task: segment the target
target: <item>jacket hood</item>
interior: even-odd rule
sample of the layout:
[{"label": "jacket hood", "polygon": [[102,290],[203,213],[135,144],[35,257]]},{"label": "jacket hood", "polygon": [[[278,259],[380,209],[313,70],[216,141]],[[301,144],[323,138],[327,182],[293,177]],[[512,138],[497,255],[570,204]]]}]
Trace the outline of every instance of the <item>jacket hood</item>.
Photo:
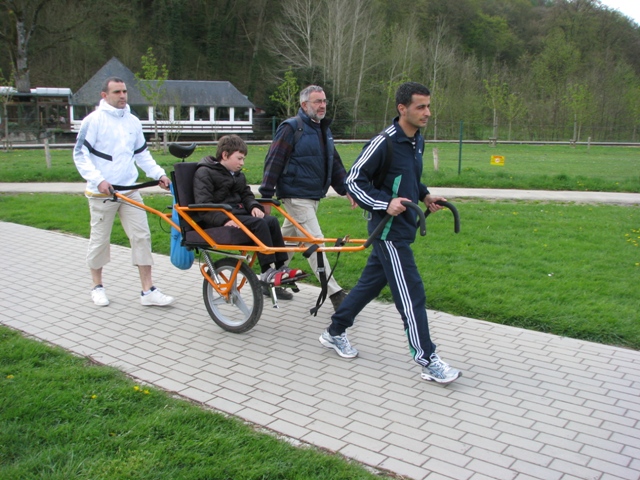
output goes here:
[{"label": "jacket hood", "polygon": [[212,168],[221,164],[213,157],[211,156],[207,156],[203,158],[198,162],[198,166],[205,166],[211,168]]},{"label": "jacket hood", "polygon": [[112,106],[105,101],[105,99],[101,99],[98,108],[98,110],[105,112],[116,117],[123,117],[125,114],[130,113],[130,107],[127,103],[123,109],[119,109]]}]

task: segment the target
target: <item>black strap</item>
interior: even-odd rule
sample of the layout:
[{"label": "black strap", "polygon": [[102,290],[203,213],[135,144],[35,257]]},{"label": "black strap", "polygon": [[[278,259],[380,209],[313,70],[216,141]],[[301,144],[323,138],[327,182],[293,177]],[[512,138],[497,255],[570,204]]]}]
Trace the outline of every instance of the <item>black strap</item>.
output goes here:
[{"label": "black strap", "polygon": [[385,139],[387,146],[387,151],[381,168],[377,171],[375,176],[373,180],[373,185],[378,189],[382,186],[390,168],[391,163],[393,159],[393,147],[391,138],[386,131],[383,130],[379,135],[382,135]]},{"label": "black strap", "polygon": [[321,252],[317,252],[317,272],[318,272],[321,285],[321,291],[316,302],[316,306],[310,309],[310,313],[316,316],[319,309],[323,304],[325,302],[328,290],[328,279],[326,276],[326,270],[324,264],[324,257]]},{"label": "black strap", "polygon": [[[295,116],[288,119],[285,122],[290,124],[293,129],[292,120],[295,119],[296,121],[296,126],[294,130],[294,134],[292,146],[294,150],[296,145],[299,141],[303,134],[304,128],[303,121],[299,114]],[[285,159],[282,171],[283,173],[287,173],[288,165],[289,165],[290,155]]]},{"label": "black strap", "polygon": [[293,144],[294,148],[302,136],[304,130],[304,126],[303,121],[299,114],[295,116],[296,122],[296,130],[294,134]]},{"label": "black strap", "polygon": [[[302,254],[307,258],[316,251],[319,277],[321,285],[321,291],[316,302],[316,306],[310,309],[310,313],[316,316],[320,308],[326,300],[328,289],[328,283],[333,276],[333,273],[336,269],[341,252],[339,250],[335,262],[328,277],[327,278],[324,262],[324,256],[322,252],[317,252],[318,248],[318,245],[313,245]],[[342,247],[346,242],[348,237],[336,239],[335,247]]]}]

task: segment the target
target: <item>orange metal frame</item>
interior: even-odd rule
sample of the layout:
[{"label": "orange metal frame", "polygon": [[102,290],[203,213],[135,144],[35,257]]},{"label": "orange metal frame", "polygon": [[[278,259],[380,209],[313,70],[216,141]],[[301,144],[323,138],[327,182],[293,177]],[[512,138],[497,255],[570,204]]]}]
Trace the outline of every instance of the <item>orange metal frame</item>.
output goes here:
[{"label": "orange metal frame", "polygon": [[[312,236],[279,205],[270,204],[279,212],[292,223],[303,236],[297,237],[284,237],[285,242],[296,243],[298,246],[270,247],[263,244],[246,226],[241,223],[233,213],[222,208],[216,207],[201,207],[197,208],[185,207],[174,204],[172,208],[176,210],[181,218],[185,220],[207,243],[211,249],[226,251],[239,251],[242,256],[247,257],[248,266],[252,267],[255,262],[257,253],[272,254],[278,252],[305,252],[309,247],[302,244],[310,244],[321,245],[317,252],[352,252],[365,250],[366,239],[351,239],[347,236],[343,240],[345,244],[341,246],[327,246],[321,244],[334,243],[339,239],[333,238],[316,238]],[[238,225],[241,229],[256,245],[228,245],[216,243],[191,217],[191,213],[202,211],[218,211],[223,212]],[[228,300],[230,291],[235,282],[243,260],[239,260],[230,278],[221,283],[214,281],[206,270],[207,265],[201,265],[200,270],[203,276],[219,294]],[[114,196],[123,201],[143,209],[163,219],[174,228],[181,232],[181,227],[173,221],[170,214],[166,214],[115,191]],[[248,252],[252,252],[251,258],[248,257]],[[244,279],[238,288],[243,287]]]}]

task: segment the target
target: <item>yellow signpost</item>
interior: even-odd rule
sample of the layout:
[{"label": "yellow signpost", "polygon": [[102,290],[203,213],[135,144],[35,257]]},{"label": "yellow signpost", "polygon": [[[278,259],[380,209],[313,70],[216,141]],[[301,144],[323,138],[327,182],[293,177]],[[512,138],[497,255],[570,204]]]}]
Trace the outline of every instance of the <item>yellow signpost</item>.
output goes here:
[{"label": "yellow signpost", "polygon": [[504,156],[496,155],[492,155],[491,158],[491,165],[502,166],[504,166],[505,158]]}]

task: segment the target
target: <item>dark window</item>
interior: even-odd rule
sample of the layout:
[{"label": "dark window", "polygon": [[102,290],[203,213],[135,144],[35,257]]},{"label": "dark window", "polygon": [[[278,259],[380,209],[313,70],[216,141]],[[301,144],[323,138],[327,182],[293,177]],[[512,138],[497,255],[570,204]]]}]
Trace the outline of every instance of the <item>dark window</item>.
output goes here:
[{"label": "dark window", "polygon": [[156,120],[161,121],[168,120],[169,118],[169,107],[163,106],[165,107],[163,107],[158,106],[155,110],[155,111],[154,115]]},{"label": "dark window", "polygon": [[230,111],[228,107],[219,107],[215,109],[215,120],[218,121],[229,121],[230,119]]},{"label": "dark window", "polygon": [[194,119],[197,121],[209,121],[210,119],[210,111],[209,107],[205,106],[199,106],[195,107],[195,115]]},{"label": "dark window", "polygon": [[174,121],[189,121],[190,119],[190,107],[174,107]]},{"label": "dark window", "polygon": [[96,109],[92,106],[87,106],[75,105],[73,111],[73,120],[80,120],[84,119],[87,115],[94,111]]},{"label": "dark window", "polygon": [[250,117],[250,112],[249,108],[239,108],[239,107],[235,109],[235,120],[238,121],[249,121]]},{"label": "dark window", "polygon": [[149,110],[147,106],[141,105],[132,105],[130,106],[131,110],[131,113],[137,117],[142,121],[148,121],[149,119]]}]

